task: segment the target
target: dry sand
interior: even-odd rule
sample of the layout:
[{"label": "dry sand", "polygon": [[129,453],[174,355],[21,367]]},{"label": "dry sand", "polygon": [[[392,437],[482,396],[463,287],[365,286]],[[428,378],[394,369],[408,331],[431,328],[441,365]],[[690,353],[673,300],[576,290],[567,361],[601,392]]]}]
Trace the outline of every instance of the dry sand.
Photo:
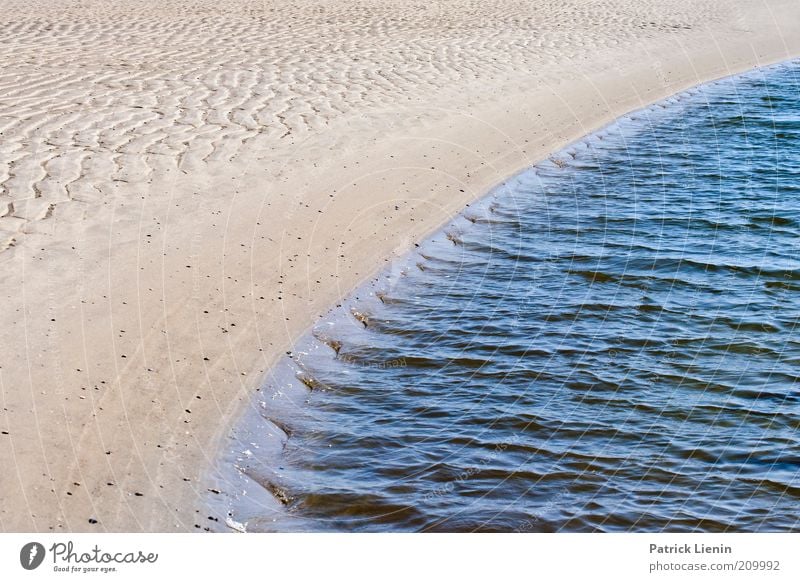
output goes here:
[{"label": "dry sand", "polygon": [[274,360],[336,301],[382,265],[503,178],[622,114],[697,83],[800,54],[800,7],[796,0],[453,0],[414,2],[395,0],[308,0],[261,2],[238,0],[0,0],[0,335],[0,531],[179,531],[207,525],[203,477],[224,435]]}]

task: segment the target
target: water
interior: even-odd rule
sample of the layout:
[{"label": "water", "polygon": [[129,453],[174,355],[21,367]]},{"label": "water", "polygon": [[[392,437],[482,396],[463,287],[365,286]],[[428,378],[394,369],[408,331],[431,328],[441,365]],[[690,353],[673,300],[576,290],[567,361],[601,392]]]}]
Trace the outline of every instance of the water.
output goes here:
[{"label": "water", "polygon": [[[268,455],[238,448],[236,466],[280,500],[278,512],[238,500],[233,504],[252,529],[375,531],[777,531],[800,530],[800,341],[795,332],[800,316],[800,65],[786,64],[705,86],[627,117],[514,178],[361,291],[300,344],[264,389],[265,402],[250,429],[280,433],[281,446]],[[275,404],[294,389],[290,405]],[[286,435],[264,419],[275,419]]]}]

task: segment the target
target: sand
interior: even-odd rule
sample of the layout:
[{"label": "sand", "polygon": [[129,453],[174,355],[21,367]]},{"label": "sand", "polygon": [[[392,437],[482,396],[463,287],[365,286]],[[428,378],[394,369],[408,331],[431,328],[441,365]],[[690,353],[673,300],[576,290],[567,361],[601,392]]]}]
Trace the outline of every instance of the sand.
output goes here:
[{"label": "sand", "polygon": [[795,0],[564,0],[328,1],[3,0],[0,15],[0,401],[0,531],[192,531],[209,525],[205,479],[223,439],[279,354],[351,289],[498,182],[620,115],[701,82],[800,55],[800,8]]}]

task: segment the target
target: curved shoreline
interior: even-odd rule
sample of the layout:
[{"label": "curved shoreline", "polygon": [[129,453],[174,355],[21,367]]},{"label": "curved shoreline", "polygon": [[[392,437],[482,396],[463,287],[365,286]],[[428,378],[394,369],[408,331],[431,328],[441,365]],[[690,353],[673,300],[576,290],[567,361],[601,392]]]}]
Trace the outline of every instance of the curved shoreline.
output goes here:
[{"label": "curved shoreline", "polygon": [[[382,4],[376,15],[343,15],[347,39],[356,44],[366,23],[377,26],[378,64],[365,69],[373,46],[367,45],[356,61],[343,63],[341,51],[312,53],[320,70],[333,78],[353,74],[338,99],[322,103],[326,126],[289,135],[257,132],[241,148],[235,126],[206,163],[171,167],[163,152],[164,170],[138,182],[132,173],[109,181],[89,167],[84,176],[103,188],[102,196],[89,191],[29,224],[21,217],[0,216],[3,224],[26,225],[15,246],[2,251],[4,306],[0,321],[5,352],[0,363],[2,404],[0,461],[17,470],[0,475],[0,529],[7,531],[196,531],[207,493],[201,480],[267,369],[332,306],[380,270],[390,256],[400,255],[503,180],[626,113],[707,81],[800,56],[800,24],[796,2],[776,0],[741,7],[738,2],[689,3],[679,0],[645,6],[648,26],[639,26],[641,2],[619,2],[617,13],[583,15],[562,26],[565,3],[544,3],[526,17],[556,39],[525,49],[529,31],[499,19],[491,30],[493,43],[480,43],[484,22],[502,13],[502,0],[471,19],[470,26],[426,52],[429,35],[439,40],[442,27],[427,17],[403,30],[383,26],[399,8]],[[195,106],[194,93],[175,79],[181,65],[124,62],[107,66],[103,43],[72,57],[90,72],[74,76],[89,83],[115,73],[108,88],[128,98],[129,69],[153,77],[156,89],[177,86]],[[300,72],[279,90],[301,89],[293,102],[302,112],[278,110],[285,126],[296,128],[310,118],[303,105],[320,106],[318,95],[301,80],[312,77],[289,44],[267,49],[288,51],[286,73]],[[114,99],[101,95],[78,112],[104,113]],[[41,55],[56,54],[65,35],[40,39]],[[454,4],[436,15],[458,25],[467,20]],[[171,102],[143,106],[156,120],[176,107]],[[391,56],[394,83],[382,80],[380,65]],[[45,143],[35,128],[26,128],[25,146]],[[49,80],[55,110],[62,105],[58,78]],[[220,82],[214,103],[236,95]],[[7,57],[18,69],[24,42]],[[397,61],[394,42],[414,53]],[[125,30],[116,14],[110,30]],[[241,151],[224,150],[235,141]]]},{"label": "curved shoreline", "polygon": [[[618,134],[613,129],[622,124],[632,125],[636,133],[640,115],[650,123],[654,113],[676,116],[672,108],[692,105],[694,99],[705,94],[704,87],[712,87],[731,79],[769,73],[773,69],[796,66],[799,60],[793,58],[706,81],[624,114],[555,151],[538,162],[522,169],[497,184],[433,231],[420,238],[414,246],[359,284],[329,308],[323,318],[307,329],[265,375],[258,392],[231,428],[214,466],[207,476],[209,509],[229,531],[275,531],[270,522],[279,522],[278,531],[314,531],[315,523],[307,525],[303,516],[286,512],[284,508],[293,501],[282,474],[286,460],[284,450],[292,434],[292,421],[314,412],[307,408],[311,395],[322,386],[312,370],[325,367],[339,358],[339,348],[346,343],[348,335],[367,327],[370,316],[391,293],[391,286],[409,270],[419,267],[432,245],[457,243],[453,236],[470,227],[471,216],[487,217],[494,201],[505,196],[515,196],[514,182],[536,179],[544,164],[550,164],[548,170],[555,169],[557,164],[549,161],[570,155],[579,162],[582,153],[590,141],[611,134],[613,140],[624,139],[630,129],[619,129]],[[381,364],[360,364],[393,367],[396,362],[385,362]]]}]

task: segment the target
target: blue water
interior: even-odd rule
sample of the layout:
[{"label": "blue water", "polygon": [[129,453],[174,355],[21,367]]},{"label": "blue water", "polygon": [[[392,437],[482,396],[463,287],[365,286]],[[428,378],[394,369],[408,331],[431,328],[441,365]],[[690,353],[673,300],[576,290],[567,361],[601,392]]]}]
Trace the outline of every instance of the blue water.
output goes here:
[{"label": "blue water", "polygon": [[261,417],[277,422],[284,437],[279,459],[239,458],[239,469],[277,497],[284,515],[259,520],[257,508],[249,507],[250,529],[376,531],[784,531],[800,529],[800,341],[796,328],[800,314],[800,67],[795,62],[704,86],[629,116],[512,179],[353,297],[281,365],[303,380],[304,402],[281,416],[270,404],[283,389],[279,373],[265,388]]}]

